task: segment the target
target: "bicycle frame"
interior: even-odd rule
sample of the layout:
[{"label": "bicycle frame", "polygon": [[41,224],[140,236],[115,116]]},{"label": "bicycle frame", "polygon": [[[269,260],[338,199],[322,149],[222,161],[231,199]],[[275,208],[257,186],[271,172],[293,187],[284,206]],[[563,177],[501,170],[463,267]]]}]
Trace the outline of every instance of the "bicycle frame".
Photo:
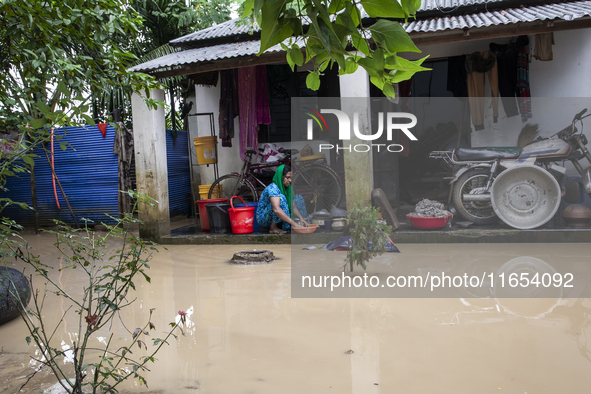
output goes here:
[{"label": "bicycle frame", "polygon": [[[334,173],[342,187],[342,180],[338,174],[329,166],[325,163],[312,162],[304,165],[299,165],[297,160],[292,162],[290,154],[284,159],[271,163],[259,163],[253,164],[251,163],[252,155],[249,155],[248,159],[245,162],[242,169],[240,176],[245,179],[252,178],[263,188],[268,186],[257,177],[254,173],[254,171],[275,167],[282,165],[289,165],[296,172],[310,166],[321,166]],[[311,183],[304,177],[303,179],[309,184]]]},{"label": "bicycle frame", "polygon": [[[310,188],[314,189],[313,180],[309,179],[302,170],[309,167],[320,167],[333,174],[339,183],[339,187],[343,187],[343,183],[339,175],[328,165],[324,162],[314,161],[300,165],[297,160],[291,161],[291,154],[288,153],[287,157],[276,162],[268,163],[252,163],[252,159],[256,152],[247,152],[247,157],[243,164],[242,168],[240,172],[232,172],[231,174],[240,178],[241,182],[250,186],[254,193],[254,197],[258,200],[260,194],[258,188],[263,189],[267,187],[269,183],[266,183],[257,176],[256,171],[271,168],[275,168],[281,165],[290,165],[296,174],[300,174],[301,178]],[[301,195],[305,198],[305,193]]]}]

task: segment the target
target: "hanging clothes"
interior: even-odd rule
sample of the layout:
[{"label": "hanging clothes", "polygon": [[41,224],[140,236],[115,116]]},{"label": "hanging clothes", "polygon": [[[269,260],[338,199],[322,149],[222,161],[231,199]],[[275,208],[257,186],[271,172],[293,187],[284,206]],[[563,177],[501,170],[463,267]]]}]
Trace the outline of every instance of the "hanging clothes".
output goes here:
[{"label": "hanging clothes", "polygon": [[513,117],[519,114],[519,112],[516,101],[517,71],[517,47],[513,44],[506,44],[504,45],[492,43],[489,46],[491,50],[496,57],[497,61],[498,77],[498,85],[502,103],[505,113],[508,118]]},{"label": "hanging clothes", "polygon": [[254,149],[258,149],[258,133],[259,129],[257,115],[257,106],[256,67],[243,67],[238,69],[237,73],[238,81],[239,117],[240,154],[242,161],[244,161],[246,157],[245,153],[247,148],[250,147]]},{"label": "hanging clothes", "polygon": [[532,117],[531,100],[531,96],[529,82],[529,59],[526,45],[519,48],[517,60],[517,86],[519,95],[518,99],[522,122],[526,122]]},{"label": "hanging clothes", "polygon": [[496,59],[494,55],[491,51],[485,51],[474,53],[466,56],[465,68],[467,75],[467,83],[469,102],[472,121],[475,130],[484,130],[484,108],[485,72],[487,74],[491,88],[491,98],[493,110],[493,119],[496,124],[498,117],[498,97],[499,93],[498,76],[498,69]]},{"label": "hanging clothes", "polygon": [[265,65],[261,65],[256,67],[256,98],[257,120],[258,124],[264,124],[266,125],[271,124],[271,119],[269,101],[267,85],[267,73]]},{"label": "hanging clothes", "polygon": [[[412,78],[409,80],[403,81],[398,84],[399,88],[399,94],[401,105],[401,110],[405,112],[412,112],[408,103],[408,99],[410,95],[411,91],[412,83]],[[408,157],[410,154],[410,140],[406,134],[399,130],[398,131],[398,142],[403,148],[399,155],[402,157]]]},{"label": "hanging clothes", "polygon": [[219,134],[221,141],[223,147],[232,147],[232,139],[234,136],[234,119],[239,113],[239,107],[237,83],[237,72],[235,68],[230,70],[224,70],[220,72],[220,84],[219,119]]},{"label": "hanging clothes", "polygon": [[451,92],[454,97],[468,97],[467,74],[465,65],[466,61],[466,55],[461,55],[448,58],[447,86],[447,90]]},{"label": "hanging clothes", "polygon": [[543,33],[535,35],[535,41],[534,58],[541,61],[549,61],[553,60],[553,51],[552,47],[553,43],[553,33]]}]

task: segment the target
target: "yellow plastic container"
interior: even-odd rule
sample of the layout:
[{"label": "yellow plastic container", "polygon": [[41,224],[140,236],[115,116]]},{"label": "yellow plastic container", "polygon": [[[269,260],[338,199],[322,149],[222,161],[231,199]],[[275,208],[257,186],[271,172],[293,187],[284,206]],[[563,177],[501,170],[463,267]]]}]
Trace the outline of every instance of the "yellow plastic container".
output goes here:
[{"label": "yellow plastic container", "polygon": [[[200,197],[202,200],[210,198],[209,197],[209,191],[211,187],[211,185],[199,185],[199,193]],[[221,185],[217,184],[215,188],[213,193],[211,199],[219,199],[221,195]]]},{"label": "yellow plastic container", "polygon": [[217,162],[216,152],[217,136],[210,136],[206,137],[194,137],[194,145],[196,150],[197,160],[199,165],[214,164]]}]

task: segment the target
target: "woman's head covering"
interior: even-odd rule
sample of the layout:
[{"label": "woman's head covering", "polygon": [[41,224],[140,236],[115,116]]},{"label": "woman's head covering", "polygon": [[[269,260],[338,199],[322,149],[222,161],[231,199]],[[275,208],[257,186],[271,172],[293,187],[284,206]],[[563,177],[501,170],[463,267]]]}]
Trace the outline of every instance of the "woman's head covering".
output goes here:
[{"label": "woman's head covering", "polygon": [[[273,178],[273,182],[278,186],[281,192],[286,198],[288,206],[290,210],[289,214],[291,217],[292,203],[292,189],[291,184],[287,187],[284,186],[283,181],[284,174],[292,170],[288,166],[284,165],[280,165],[277,169],[275,174]],[[289,170],[284,173],[284,169]]]}]

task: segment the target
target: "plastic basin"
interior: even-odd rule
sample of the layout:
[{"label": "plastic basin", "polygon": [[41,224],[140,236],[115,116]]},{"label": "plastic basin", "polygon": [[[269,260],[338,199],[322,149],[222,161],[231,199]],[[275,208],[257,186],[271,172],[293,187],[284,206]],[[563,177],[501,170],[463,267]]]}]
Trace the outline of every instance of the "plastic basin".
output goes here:
[{"label": "plastic basin", "polygon": [[427,230],[431,230],[440,229],[446,226],[450,219],[453,215],[449,214],[449,215],[441,217],[418,217],[406,215],[410,221],[412,226],[418,229]]},{"label": "plastic basin", "polygon": [[307,234],[312,233],[320,226],[317,224],[309,224],[308,228],[303,226],[299,227],[292,226],[292,229],[298,233],[303,234]]}]

